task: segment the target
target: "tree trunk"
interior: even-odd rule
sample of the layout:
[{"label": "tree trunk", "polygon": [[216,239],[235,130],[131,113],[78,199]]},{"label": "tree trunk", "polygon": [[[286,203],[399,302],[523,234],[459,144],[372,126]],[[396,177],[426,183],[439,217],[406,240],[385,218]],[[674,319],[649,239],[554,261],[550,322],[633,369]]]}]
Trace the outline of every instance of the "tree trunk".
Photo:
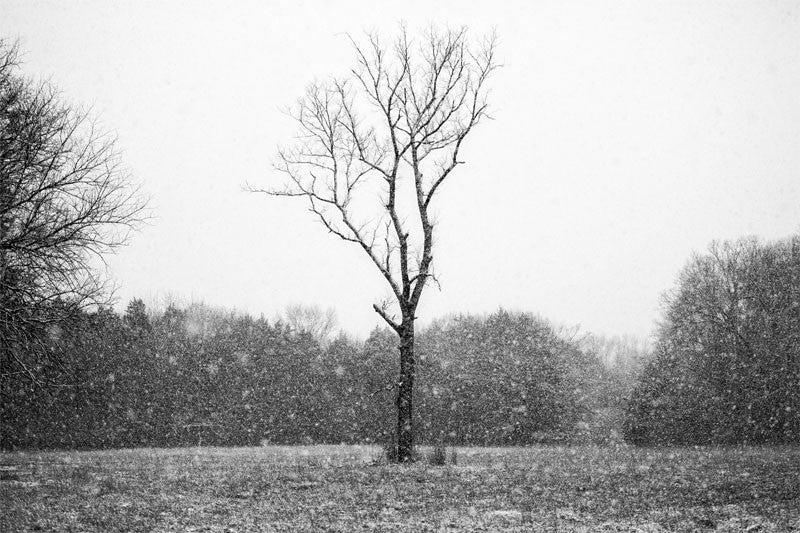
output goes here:
[{"label": "tree trunk", "polygon": [[396,403],[398,411],[397,432],[397,459],[399,463],[407,463],[413,461],[413,435],[412,402],[414,375],[414,319],[403,319],[403,324],[399,332],[400,340],[399,350],[400,354],[400,377]]}]

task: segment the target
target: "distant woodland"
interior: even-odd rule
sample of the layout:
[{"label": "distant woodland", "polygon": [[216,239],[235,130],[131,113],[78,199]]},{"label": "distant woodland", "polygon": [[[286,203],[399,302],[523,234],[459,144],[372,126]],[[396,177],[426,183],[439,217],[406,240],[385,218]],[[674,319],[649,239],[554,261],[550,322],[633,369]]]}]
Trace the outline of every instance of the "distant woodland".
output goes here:
[{"label": "distant woodland", "polygon": [[[532,314],[499,310],[487,316],[461,315],[437,320],[419,333],[415,424],[420,443],[463,445],[526,445],[539,443],[628,442],[639,444],[800,443],[800,235],[767,244],[751,239],[713,244],[706,253],[693,256],[664,300],[664,315],[651,345],[630,339],[607,339],[556,326]],[[273,321],[196,304],[152,310],[135,298],[121,315],[109,309],[75,313],[59,327],[49,326],[50,357],[37,370],[38,380],[2,380],[2,448],[90,448],[154,446],[385,442],[393,437],[397,337],[388,329],[375,329],[364,342],[330,331],[313,312]]]},{"label": "distant woodland", "polygon": [[[362,343],[343,335],[327,341],[284,324],[194,305],[149,315],[141,300],[133,300],[122,316],[108,310],[77,316],[73,325],[53,334],[62,356],[42,374],[49,386],[41,387],[23,382],[4,384],[2,447],[54,447],[77,448],[144,446],[219,445],[382,442],[393,428],[396,369],[396,337],[392,331],[377,329]],[[421,441],[466,444],[524,444],[549,439],[563,439],[590,408],[589,391],[596,387],[586,381],[604,367],[539,318],[500,311],[487,317],[462,316],[435,323],[420,338],[417,427]]]}]

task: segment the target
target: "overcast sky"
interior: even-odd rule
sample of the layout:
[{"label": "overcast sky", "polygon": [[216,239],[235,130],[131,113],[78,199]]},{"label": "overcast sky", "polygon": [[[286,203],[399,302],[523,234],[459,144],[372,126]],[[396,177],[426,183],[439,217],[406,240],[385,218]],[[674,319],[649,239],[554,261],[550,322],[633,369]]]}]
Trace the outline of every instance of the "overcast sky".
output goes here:
[{"label": "overcast sky", "polygon": [[335,307],[343,328],[363,336],[380,321],[370,305],[388,294],[385,283],[361,251],[330,236],[299,201],[243,193],[244,182],[266,185],[279,179],[270,166],[278,144],[291,138],[294,128],[281,109],[294,103],[310,81],[347,73],[354,60],[347,36],[370,29],[392,38],[403,20],[413,32],[430,24],[468,27],[475,36],[495,30],[500,38],[499,59],[504,65],[493,80],[490,102],[495,120],[482,123],[463,147],[460,165],[435,205],[439,222],[435,263],[442,290],[430,285],[418,313],[422,323],[450,312],[489,312],[501,307],[532,311],[557,322],[604,334],[650,335],[659,316],[660,293],[670,288],[692,251],[703,251],[710,241],[753,235],[772,240],[800,231],[800,3],[795,1],[581,2],[210,2],[0,1],[0,36],[20,39],[26,75],[50,79],[70,102],[91,105],[105,128],[117,134],[125,162],[152,199],[155,219],[109,262],[122,306],[134,295],[149,300],[168,294],[273,317],[290,303]]}]

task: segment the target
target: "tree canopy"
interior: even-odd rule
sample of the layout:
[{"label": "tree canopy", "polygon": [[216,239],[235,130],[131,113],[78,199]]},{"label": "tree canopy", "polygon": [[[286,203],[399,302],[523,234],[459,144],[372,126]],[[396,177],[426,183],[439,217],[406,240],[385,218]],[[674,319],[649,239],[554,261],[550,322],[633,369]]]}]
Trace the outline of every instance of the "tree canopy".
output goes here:
[{"label": "tree canopy", "polygon": [[800,440],[800,285],[800,236],[796,235],[784,240],[763,243],[753,238],[713,243],[705,254],[694,256],[680,273],[676,287],[665,295],[664,318],[660,328],[654,359],[648,364],[630,402],[626,430],[629,440],[641,443],[665,443],[796,442]]},{"label": "tree canopy", "polygon": [[103,271],[103,256],[125,243],[130,230],[138,226],[144,216],[145,202],[122,164],[113,138],[99,130],[87,111],[65,103],[51,84],[33,82],[19,74],[17,45],[0,40],[0,337],[2,345],[1,379],[27,379],[38,381],[41,366],[56,360],[53,340],[78,310],[107,303],[109,287]]}]

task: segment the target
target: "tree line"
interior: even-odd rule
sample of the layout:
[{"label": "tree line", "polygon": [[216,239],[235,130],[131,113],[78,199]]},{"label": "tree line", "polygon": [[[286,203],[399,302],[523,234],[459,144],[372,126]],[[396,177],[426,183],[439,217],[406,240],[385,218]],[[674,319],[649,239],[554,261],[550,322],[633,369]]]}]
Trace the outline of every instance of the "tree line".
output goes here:
[{"label": "tree line", "polygon": [[[773,242],[745,239],[711,244],[707,253],[694,255],[682,270],[674,288],[665,294],[662,318],[653,348],[635,339],[607,339],[557,327],[531,314],[500,310],[487,316],[457,315],[434,321],[417,335],[417,409],[414,422],[420,443],[463,445],[524,445],[542,443],[619,442],[620,438],[637,445],[775,443],[800,443],[800,235]],[[2,395],[0,445],[4,448],[95,448],[100,447],[330,443],[390,443],[395,438],[396,362],[397,337],[393,330],[376,328],[365,341],[331,335],[333,316],[315,309],[289,308],[285,320],[273,321],[196,304],[153,312],[135,298],[121,315],[109,310],[71,312],[69,320],[49,325],[46,338],[51,356],[36,368],[38,379],[0,379]]]},{"label": "tree line", "polygon": [[[121,315],[109,310],[76,313],[68,327],[52,329],[50,338],[58,363],[41,370],[50,387],[41,387],[29,380],[2,381],[2,448],[86,448],[156,446],[390,442],[394,437],[394,403],[397,392],[396,335],[388,329],[375,329],[363,343],[342,335],[324,342],[310,332],[286,324],[198,305],[168,307],[161,313],[149,313],[142,301],[135,298]],[[599,360],[581,349],[579,343],[536,316],[499,311],[488,316],[457,316],[435,322],[419,336],[418,403],[415,424],[420,442],[509,446],[571,439],[580,421],[591,417],[592,378]]]}]

